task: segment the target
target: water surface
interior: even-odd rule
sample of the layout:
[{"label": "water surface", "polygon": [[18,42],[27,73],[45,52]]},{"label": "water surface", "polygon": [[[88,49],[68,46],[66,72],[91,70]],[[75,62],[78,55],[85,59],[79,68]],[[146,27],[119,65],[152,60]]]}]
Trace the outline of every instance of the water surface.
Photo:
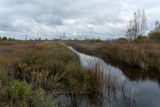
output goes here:
[{"label": "water surface", "polygon": [[[76,53],[79,57],[81,65],[86,68],[92,68],[97,65],[99,65],[100,69],[107,75],[109,74],[110,75],[115,78],[116,78],[117,83],[117,87],[123,87],[124,84],[128,84],[126,85],[128,86],[121,90],[120,88],[116,93],[116,98],[112,97],[112,94],[110,94],[111,99],[107,97],[107,100],[104,101],[103,100],[101,105],[96,105],[96,107],[98,106],[107,107],[133,107],[160,107],[160,87],[158,82],[156,78],[155,80],[153,75],[152,79],[145,77],[147,78],[140,78],[144,76],[139,76],[137,77],[134,74],[133,77],[136,77],[137,78],[135,79],[131,79],[126,76],[126,71],[123,71],[123,70],[118,67],[113,66],[108,63],[104,62],[102,59],[84,54],[77,51],[70,47],[70,49]],[[107,88],[105,92],[105,89],[103,92],[104,96],[108,96],[108,92],[112,93],[112,91],[109,91]],[[90,105],[85,102],[85,105],[83,104],[79,106],[86,106]],[[132,72],[134,71],[131,69],[129,69],[131,70],[127,72]],[[132,74],[131,76],[132,73],[130,75],[130,77],[132,77]],[[125,74],[123,73],[125,72]]]}]

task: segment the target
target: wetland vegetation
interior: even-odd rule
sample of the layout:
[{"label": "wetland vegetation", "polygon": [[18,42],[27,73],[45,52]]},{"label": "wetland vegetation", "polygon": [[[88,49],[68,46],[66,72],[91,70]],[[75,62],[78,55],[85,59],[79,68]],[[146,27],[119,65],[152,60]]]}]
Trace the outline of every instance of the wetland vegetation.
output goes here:
[{"label": "wetland vegetation", "polygon": [[66,102],[66,106],[72,105],[72,100],[76,97],[82,95],[89,96],[94,94],[100,97],[100,89],[102,86],[102,77],[100,73],[99,69],[95,68],[91,69],[86,69],[80,66],[78,56],[69,49],[67,47],[64,43],[60,42],[44,41],[40,42],[36,41],[0,41],[0,81],[0,106],[6,107],[10,106],[15,107],[50,107],[63,106],[57,102],[59,102],[57,97],[62,95],[66,95],[70,96],[71,100]]}]

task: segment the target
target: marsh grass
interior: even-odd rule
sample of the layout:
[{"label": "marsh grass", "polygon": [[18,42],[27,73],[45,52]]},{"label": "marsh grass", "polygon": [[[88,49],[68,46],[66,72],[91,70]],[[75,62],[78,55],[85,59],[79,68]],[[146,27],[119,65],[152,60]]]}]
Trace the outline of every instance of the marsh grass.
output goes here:
[{"label": "marsh grass", "polygon": [[135,43],[137,42],[127,42],[123,43],[115,41],[105,42],[98,42],[91,43],[87,42],[83,41],[85,42],[81,42],[73,43],[75,42],[69,43],[69,44],[79,51],[93,55],[95,55],[101,57],[105,59],[111,60],[113,62],[118,62],[122,63],[127,64],[130,66],[140,68],[147,70],[158,71],[160,71],[160,44],[156,42],[151,43],[153,42],[150,41],[146,42]]},{"label": "marsh grass", "polygon": [[103,75],[100,71],[99,66],[92,69],[86,69],[82,67],[79,62],[78,56],[65,46],[65,44],[61,42],[54,42],[50,41],[38,42],[34,41],[30,42],[28,41],[24,42],[20,41],[6,41],[8,42],[3,41],[0,46],[0,102],[0,106],[9,107],[7,106],[18,107],[53,107],[58,106],[55,97],[68,94],[71,98],[71,102],[79,96],[92,96],[94,95],[101,100],[102,94],[101,88],[103,87]]}]

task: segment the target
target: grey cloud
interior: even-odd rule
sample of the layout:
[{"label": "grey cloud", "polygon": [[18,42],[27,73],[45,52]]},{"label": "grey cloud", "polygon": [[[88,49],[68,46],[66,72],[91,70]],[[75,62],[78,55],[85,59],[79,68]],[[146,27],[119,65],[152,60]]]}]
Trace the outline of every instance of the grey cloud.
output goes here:
[{"label": "grey cloud", "polygon": [[92,32],[104,34],[117,33],[123,34],[126,29],[126,23],[131,17],[134,11],[138,9],[145,9],[148,16],[149,29],[152,29],[154,24],[153,24],[156,19],[157,21],[160,14],[156,11],[160,11],[159,5],[160,1],[158,0],[121,0],[66,0],[0,0],[0,32],[12,32],[35,33],[36,36],[37,33],[44,32],[53,34],[66,32],[71,33],[82,32],[80,33],[88,32]]}]

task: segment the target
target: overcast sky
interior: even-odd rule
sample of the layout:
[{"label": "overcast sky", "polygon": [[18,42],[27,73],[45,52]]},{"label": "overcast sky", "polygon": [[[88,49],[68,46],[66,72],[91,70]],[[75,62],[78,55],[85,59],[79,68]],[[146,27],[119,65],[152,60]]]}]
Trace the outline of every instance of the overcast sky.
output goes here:
[{"label": "overcast sky", "polygon": [[25,33],[31,38],[36,38],[40,36],[45,36],[52,38],[52,36],[58,33],[62,33],[66,32],[70,35],[75,35],[77,36],[82,34],[89,33],[93,36],[105,35],[111,37],[109,38],[114,38],[122,35],[125,33],[126,29],[127,22],[132,18],[134,12],[138,9],[143,9],[146,11],[146,15],[148,20],[148,30],[152,30],[154,28],[154,24],[156,20],[160,20],[160,0],[0,0],[0,34],[18,38],[24,37]]}]

